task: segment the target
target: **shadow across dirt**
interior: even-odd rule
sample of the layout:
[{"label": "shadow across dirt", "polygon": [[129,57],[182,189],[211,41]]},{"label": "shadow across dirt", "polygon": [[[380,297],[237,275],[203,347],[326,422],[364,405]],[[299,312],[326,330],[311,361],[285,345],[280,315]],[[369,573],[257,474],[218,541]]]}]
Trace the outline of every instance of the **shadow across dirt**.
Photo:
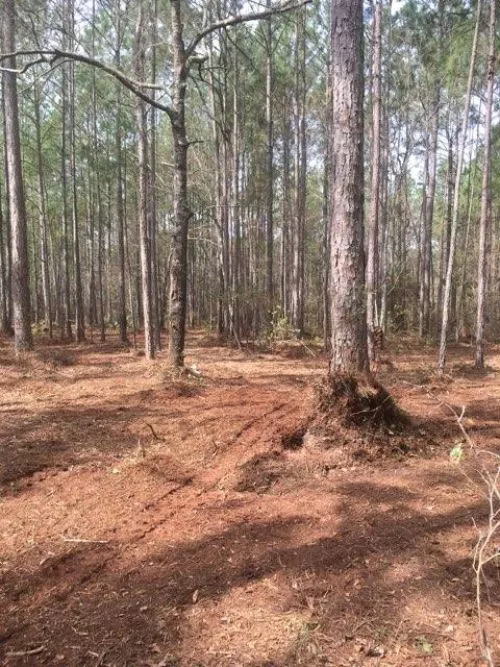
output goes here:
[{"label": "shadow across dirt", "polygon": [[453,364],[450,370],[454,378],[457,377],[471,379],[482,379],[498,372],[494,367],[486,365],[484,369],[479,369],[475,367],[473,362],[469,363],[461,363]]},{"label": "shadow across dirt", "polygon": [[[296,363],[258,355],[241,370],[220,360],[230,360],[230,351],[200,347],[188,351],[200,369],[207,360],[207,376],[216,378],[199,396],[183,397],[158,387],[138,363],[131,373],[129,355],[121,355],[124,389],[108,379],[93,397],[92,369],[104,376],[112,359],[103,355],[100,365],[89,348],[88,367],[76,367],[71,406],[61,392],[54,392],[63,408],[36,399],[39,382],[14,388],[0,423],[2,478],[7,489],[35,471],[89,462],[113,464],[102,473],[90,467],[51,480],[38,476],[29,492],[2,498],[1,535],[5,536],[0,561],[0,663],[11,666],[124,667],[358,667],[431,665],[437,667],[479,667],[472,555],[477,534],[472,522],[484,523],[486,506],[450,463],[441,439],[427,456],[412,451],[402,464],[390,457],[341,466],[323,476],[312,468],[307,445],[302,448],[300,425],[308,406],[309,393],[291,378],[319,367],[318,361]],[[454,421],[434,409],[422,388],[401,390],[427,441]],[[498,586],[492,586],[485,604],[485,623],[498,653]],[[137,446],[137,435],[155,439],[155,432],[163,442],[114,467]],[[495,420],[493,403],[471,403],[473,419]],[[431,366],[430,354],[422,350],[409,360],[408,373],[419,359]],[[233,485],[247,473],[250,483],[244,493]],[[232,377],[243,386],[226,385],[224,376]],[[33,402],[29,413],[22,399]]]},{"label": "shadow across dirt", "polygon": [[[459,554],[451,558],[447,544],[453,529],[484,517],[484,505],[476,501],[449,512],[425,513],[412,508],[413,494],[400,487],[348,481],[341,488],[341,511],[329,536],[318,520],[312,522],[299,515],[258,522],[238,522],[221,531],[207,534],[180,544],[162,546],[163,541],[175,539],[165,523],[153,540],[124,544],[118,540],[106,545],[82,545],[44,565],[31,576],[12,574],[2,580],[3,608],[13,612],[5,614],[0,634],[4,639],[3,656],[22,645],[47,647],[30,664],[53,664],[56,655],[65,655],[65,665],[91,665],[90,655],[106,650],[102,665],[145,664],[155,656],[170,656],[171,665],[233,665],[239,658],[241,665],[342,665],[353,652],[367,651],[381,640],[387,653],[404,642],[406,655],[418,654],[418,636],[436,647],[453,640],[445,635],[431,610],[443,608],[452,616],[453,599],[466,598],[473,616],[474,599],[470,559]],[[242,657],[243,646],[237,632],[230,634],[224,646],[217,644],[216,629],[227,622],[214,616],[214,603],[236,590],[245,591],[250,608],[256,590],[272,580],[276,588],[268,612],[270,620],[275,614],[288,614],[282,637],[276,637],[276,656]],[[426,616],[407,628],[406,608],[427,599]],[[289,636],[290,613],[300,620],[302,629]],[[331,659],[332,640],[336,645],[335,658]],[[204,622],[211,615],[211,625]]]},{"label": "shadow across dirt", "polygon": [[106,455],[116,459],[122,456],[133,447],[137,447],[137,437],[128,430],[128,424],[132,421],[148,414],[147,407],[129,409],[118,403],[110,402],[100,407],[56,409],[28,416],[1,430],[0,451],[0,484],[8,484],[45,469],[64,469],[73,465],[96,461]]},{"label": "shadow across dirt", "polygon": [[464,414],[465,418],[471,418],[479,422],[488,422],[492,424],[498,425],[498,421],[500,412],[500,396],[497,398],[487,398],[479,400],[469,401],[466,407]]}]

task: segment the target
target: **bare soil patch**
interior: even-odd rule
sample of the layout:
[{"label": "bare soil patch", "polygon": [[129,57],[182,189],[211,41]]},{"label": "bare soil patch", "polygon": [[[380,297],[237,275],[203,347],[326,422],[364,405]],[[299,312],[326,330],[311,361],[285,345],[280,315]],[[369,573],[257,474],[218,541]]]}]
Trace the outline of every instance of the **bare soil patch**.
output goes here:
[{"label": "bare soil patch", "polygon": [[[321,444],[307,436],[318,384],[328,365],[317,348],[241,351],[219,347],[214,337],[192,334],[186,361],[199,374],[173,378],[163,372],[161,360],[152,365],[117,344],[46,345],[29,359],[16,361],[6,341],[0,342],[0,664],[108,667],[246,667],[414,665],[480,667],[472,560],[477,525],[484,523],[487,508],[467,458],[461,468],[451,461],[448,453],[461,437],[452,415],[439,405],[440,399],[460,410],[466,405],[465,426],[479,445],[499,451],[500,439],[500,349],[489,350],[488,371],[480,376],[468,371],[473,351],[462,345],[451,350],[449,375],[444,382],[433,374],[435,351],[407,342],[389,350],[390,359],[379,378],[412,419],[414,431],[383,435],[394,447],[381,457],[375,434],[362,436],[358,450],[344,447],[342,427]],[[484,619],[498,660],[500,656],[500,577],[496,568],[489,568]]]}]

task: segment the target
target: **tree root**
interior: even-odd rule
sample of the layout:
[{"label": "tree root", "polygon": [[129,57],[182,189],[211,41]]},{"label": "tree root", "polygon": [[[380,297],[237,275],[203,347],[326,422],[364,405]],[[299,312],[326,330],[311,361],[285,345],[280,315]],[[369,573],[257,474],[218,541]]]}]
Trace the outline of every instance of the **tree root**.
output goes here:
[{"label": "tree root", "polygon": [[363,375],[341,374],[337,373],[328,376],[319,387],[318,405],[316,422],[322,423],[326,426],[333,421],[347,427],[375,430],[382,428],[398,431],[410,425],[410,418],[403,410],[399,408],[387,390],[370,375]]}]

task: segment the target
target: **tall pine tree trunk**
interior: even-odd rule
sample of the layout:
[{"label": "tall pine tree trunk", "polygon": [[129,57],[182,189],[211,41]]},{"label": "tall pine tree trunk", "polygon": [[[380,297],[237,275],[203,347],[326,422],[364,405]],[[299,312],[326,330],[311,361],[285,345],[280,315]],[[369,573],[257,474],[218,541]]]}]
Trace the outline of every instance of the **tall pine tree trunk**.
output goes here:
[{"label": "tall pine tree trunk", "polygon": [[231,286],[233,309],[233,332],[236,342],[240,346],[241,327],[240,312],[241,297],[240,297],[242,270],[241,264],[242,260],[241,218],[240,203],[240,153],[241,149],[240,128],[240,106],[239,97],[240,93],[239,86],[240,82],[239,75],[239,67],[238,50],[234,49],[234,57],[233,110],[232,155],[232,205],[231,209],[233,245],[232,260],[232,282]]},{"label": "tall pine tree trunk", "polygon": [[[156,177],[157,163],[157,114],[154,106],[151,110],[151,135],[149,180],[150,196],[149,219],[149,230],[151,246],[151,267],[152,299],[154,342],[156,351],[161,350],[161,334],[159,288],[158,265],[157,234],[158,226],[157,203],[157,181]],[[157,48],[158,36],[157,32],[158,14],[158,1],[154,0],[151,21],[152,32],[151,37],[152,44],[151,48],[152,54],[152,81],[156,84],[157,66]],[[154,89],[151,96],[155,99],[156,93]]]},{"label": "tall pine tree trunk", "polygon": [[363,11],[362,0],[332,0],[332,65],[331,69],[333,106],[332,117],[332,136],[331,245],[331,313],[332,331],[330,377],[357,375],[369,369],[366,324],[364,235],[363,208]]},{"label": "tall pine tree trunk", "polygon": [[[27,228],[19,124],[19,118],[16,73],[3,71],[4,89],[5,137],[7,157],[8,192],[11,232],[13,320],[16,353],[33,348],[31,325],[31,312]],[[2,29],[3,47],[7,53],[15,53],[15,0],[4,0],[2,20]],[[11,57],[4,61],[5,68],[16,69],[15,58]]]},{"label": "tall pine tree trunk", "polygon": [[496,0],[490,0],[489,39],[489,48],[487,78],[487,93],[486,106],[483,177],[482,181],[479,248],[478,265],[478,293],[476,327],[476,343],[475,366],[480,369],[484,369],[484,341],[485,319],[485,303],[487,291],[487,285],[488,267],[490,260],[489,238],[491,234],[491,205],[492,201],[491,184],[491,132],[495,76],[496,54]]},{"label": "tall pine tree trunk", "polygon": [[48,226],[46,205],[45,198],[45,190],[44,167],[41,131],[40,104],[40,94],[38,85],[35,84],[34,93],[34,105],[36,132],[37,155],[38,165],[39,214],[40,259],[41,263],[42,281],[45,326],[50,339],[53,334],[52,321],[52,301],[50,285],[49,263],[48,240],[48,234],[47,230]]},{"label": "tall pine tree trunk", "polygon": [[[6,141],[4,139],[4,152],[3,159],[4,167],[5,203],[5,252],[6,260],[5,264],[6,270],[6,286],[7,292],[6,296],[7,304],[7,316],[5,333],[12,336],[14,332],[12,325],[13,312],[12,275],[12,248],[11,237],[12,239],[10,208],[9,195],[9,173],[7,161],[8,159],[8,154]],[[3,126],[4,138],[7,133],[6,124],[5,99],[5,80],[2,75],[2,100]]]},{"label": "tall pine tree trunk", "polygon": [[305,322],[305,257],[306,227],[307,169],[306,94],[306,16],[304,10],[300,10],[297,20],[295,54],[295,64],[296,68],[295,83],[295,188],[295,231],[293,265],[292,308],[293,324],[301,336],[304,334]]},{"label": "tall pine tree trunk", "polygon": [[[140,261],[142,281],[142,296],[145,354],[147,359],[153,359],[155,355],[152,290],[150,229],[148,211],[149,183],[148,172],[147,111],[145,102],[138,98],[136,102],[138,164],[139,176],[139,199],[138,204],[140,239]],[[144,2],[140,2],[135,41],[135,77],[140,81],[144,80],[145,73],[144,14]]]},{"label": "tall pine tree trunk", "polygon": [[431,267],[432,253],[432,237],[435,193],[439,123],[439,111],[440,91],[438,86],[432,107],[431,127],[429,134],[428,162],[427,177],[424,192],[421,250],[422,254],[419,301],[419,333],[421,337],[425,337],[429,334],[430,326]]},{"label": "tall pine tree trunk", "polygon": [[[272,323],[274,304],[273,263],[274,255],[274,225],[273,216],[274,198],[273,175],[274,151],[273,104],[274,75],[273,56],[273,41],[272,18],[267,18],[266,45],[266,156],[266,228],[266,290],[268,323]],[[267,7],[271,8],[271,0],[267,0]]]},{"label": "tall pine tree trunk", "polygon": [[460,195],[460,183],[463,165],[467,133],[470,105],[476,58],[481,12],[482,0],[478,0],[476,18],[476,23],[473,41],[466,95],[462,121],[462,127],[458,152],[455,179],[450,246],[442,308],[442,315],[438,367],[439,372],[443,373],[445,368],[449,319],[452,299],[452,284],[458,222]]},{"label": "tall pine tree trunk", "polygon": [[3,333],[10,333],[9,328],[8,302],[9,294],[9,287],[7,279],[8,275],[6,243],[6,237],[5,220],[3,212],[3,207],[2,200],[3,194],[0,186],[0,331]]},{"label": "tall pine tree trunk", "polygon": [[[122,143],[121,85],[117,83],[117,108],[115,132],[116,172],[117,183],[116,188],[116,218],[117,222],[118,268],[118,317],[120,341],[124,344],[128,343],[127,328],[126,287],[125,229],[124,200],[123,184]],[[120,8],[118,3],[116,14],[116,25],[115,64],[118,70],[121,66],[121,47],[122,33]]]},{"label": "tall pine tree trunk", "polygon": [[382,0],[377,0],[375,7],[373,34],[372,79],[373,92],[372,97],[372,169],[371,204],[366,275],[367,311],[368,345],[370,360],[374,361],[376,353],[374,342],[374,330],[378,326],[377,307],[377,284],[379,253],[379,216],[380,212],[381,176],[381,72],[382,30]]},{"label": "tall pine tree trunk", "polygon": [[188,144],[185,119],[185,100],[188,71],[188,66],[183,39],[180,0],[171,0],[174,64],[174,87],[173,91],[171,125],[174,147],[174,181],[173,185],[174,225],[172,241],[172,257],[170,273],[170,311],[169,334],[169,357],[172,364],[178,367],[184,365],[187,283],[187,240],[190,215],[187,196],[187,162]]},{"label": "tall pine tree trunk", "polygon": [[[73,337],[72,325],[71,296],[71,253],[68,190],[68,169],[67,164],[68,158],[67,154],[68,138],[68,123],[69,63],[64,63],[62,67],[61,102],[61,116],[62,120],[61,135],[61,184],[62,206],[62,227],[63,243],[64,265],[64,324],[62,321],[62,335],[71,341]],[[63,33],[63,49],[68,47],[67,41],[68,37],[65,30]],[[67,6],[65,2],[63,12],[65,23],[68,23]]]},{"label": "tall pine tree trunk", "polygon": [[[69,75],[70,91],[69,95],[70,131],[70,153],[72,197],[73,254],[74,276],[75,306],[75,319],[76,341],[81,342],[85,340],[84,305],[81,272],[79,228],[79,219],[77,185],[76,132],[75,109],[76,100],[75,67],[74,61],[69,63]],[[70,50],[73,50],[75,13],[73,0],[68,0],[68,15],[70,23]]]}]

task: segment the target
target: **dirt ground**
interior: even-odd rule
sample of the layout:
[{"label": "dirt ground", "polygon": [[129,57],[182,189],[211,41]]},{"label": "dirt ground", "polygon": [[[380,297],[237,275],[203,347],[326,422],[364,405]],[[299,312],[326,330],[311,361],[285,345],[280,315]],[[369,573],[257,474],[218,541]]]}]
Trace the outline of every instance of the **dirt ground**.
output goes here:
[{"label": "dirt ground", "polygon": [[[444,400],[460,412],[465,405],[465,426],[478,445],[498,451],[500,443],[500,349],[489,350],[487,373],[478,376],[471,369],[472,349],[461,345],[450,351],[450,376],[439,382],[433,374],[435,352],[401,339],[388,353],[392,365],[383,364],[379,376],[414,421],[412,435],[386,435],[386,452],[376,456],[365,443],[357,450],[344,446],[342,433],[321,445],[313,438],[300,438],[315,399],[315,387],[328,365],[317,349],[294,345],[272,353],[225,349],[209,336],[199,333],[190,336],[186,362],[202,374],[174,379],[162,370],[161,358],[152,364],[115,344],[42,345],[35,354],[16,362],[5,340],[0,347],[0,664],[108,667],[159,667],[416,666],[481,666],[472,561],[478,531],[487,517],[487,503],[475,483],[474,462],[466,456],[460,465],[450,459],[450,450],[462,438],[453,416],[439,401]],[[500,574],[492,568],[487,574],[484,621],[496,659],[500,660]]]}]

